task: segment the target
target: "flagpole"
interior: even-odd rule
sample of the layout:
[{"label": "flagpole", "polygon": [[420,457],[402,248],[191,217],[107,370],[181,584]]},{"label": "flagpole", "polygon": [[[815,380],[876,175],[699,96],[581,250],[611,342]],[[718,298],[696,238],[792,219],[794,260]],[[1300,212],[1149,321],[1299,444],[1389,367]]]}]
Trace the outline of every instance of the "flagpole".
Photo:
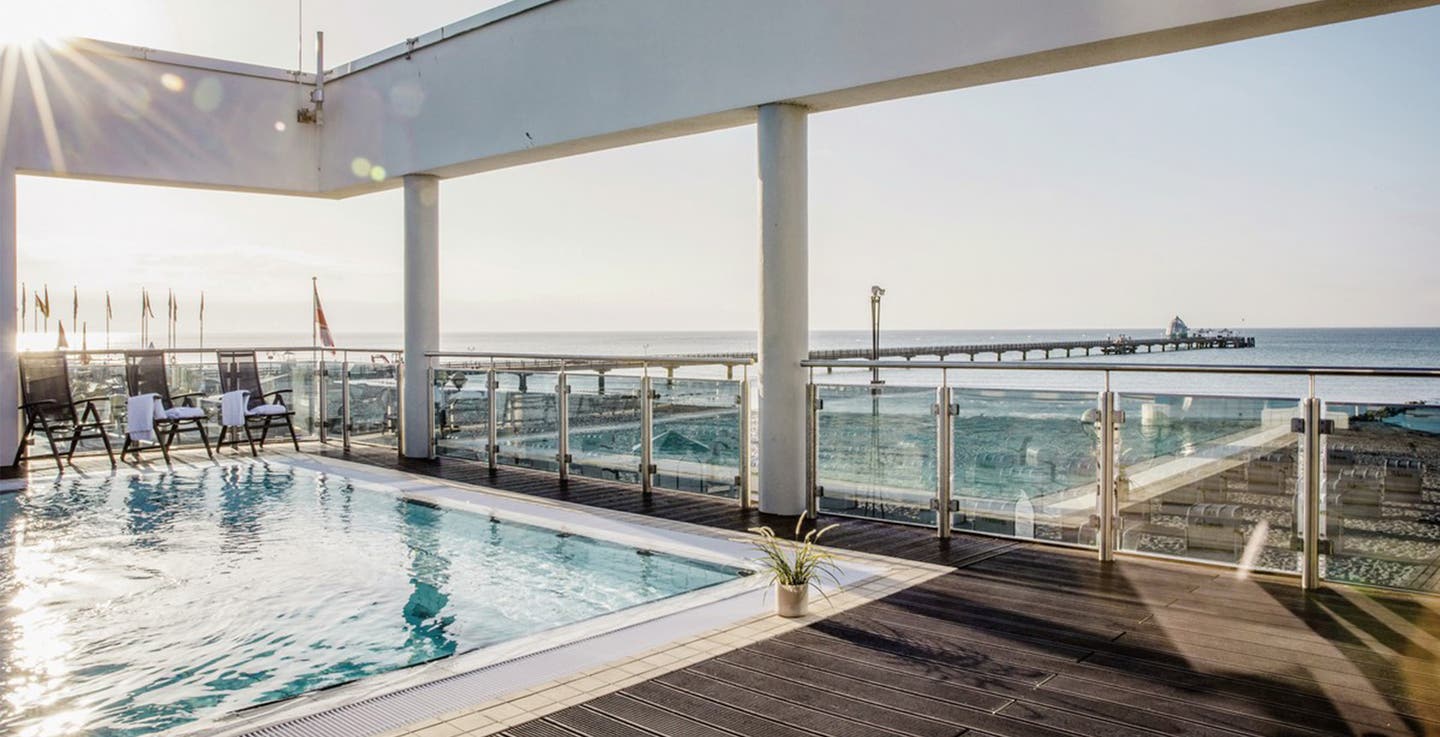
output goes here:
[{"label": "flagpole", "polygon": [[312,349],[318,348],[318,277],[312,275]]},{"label": "flagpole", "polygon": [[205,298],[203,289],[200,296],[199,321],[199,347],[203,349],[204,345],[204,320]]}]

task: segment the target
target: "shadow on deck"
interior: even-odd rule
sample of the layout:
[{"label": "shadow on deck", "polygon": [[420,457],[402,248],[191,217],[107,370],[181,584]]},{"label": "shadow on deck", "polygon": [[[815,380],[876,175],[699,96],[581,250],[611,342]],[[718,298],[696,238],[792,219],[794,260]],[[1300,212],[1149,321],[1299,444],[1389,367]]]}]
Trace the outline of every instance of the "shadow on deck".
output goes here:
[{"label": "shadow on deck", "polygon": [[[1280,735],[1440,735],[1440,600],[1345,586],[1304,594],[1292,580],[1259,575],[1241,579],[1232,571],[1136,558],[1101,565],[1090,553],[959,534],[943,543],[926,530],[860,520],[844,520],[828,542],[838,547],[956,566],[957,571],[806,627],[533,720],[503,733],[517,737],[664,735],[791,737],[822,735]],[[647,500],[634,488],[575,478],[564,489],[552,475],[510,469],[492,476],[482,464],[463,461],[417,462],[398,460],[393,450],[322,451],[322,454],[549,498],[730,529],[742,529],[768,521],[727,501],[658,490]]]}]

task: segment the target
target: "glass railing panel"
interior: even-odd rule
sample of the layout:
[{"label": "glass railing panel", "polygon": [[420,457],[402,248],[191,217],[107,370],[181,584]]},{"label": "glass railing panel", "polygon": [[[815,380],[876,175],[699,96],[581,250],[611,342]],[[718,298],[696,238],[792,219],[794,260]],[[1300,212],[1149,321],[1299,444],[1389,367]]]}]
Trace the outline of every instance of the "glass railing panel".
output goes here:
[{"label": "glass railing panel", "polygon": [[572,373],[566,376],[568,387],[569,472],[576,475],[639,484],[642,455],[641,411],[641,377],[609,374]]},{"label": "glass railing panel", "polygon": [[1118,442],[1117,507],[1118,549],[1235,565],[1249,569],[1294,572],[1300,569],[1296,543],[1298,531],[1299,437],[1291,428],[1291,419],[1300,416],[1300,399],[1124,393],[1116,399],[1125,416]]},{"label": "glass railing panel", "polygon": [[489,394],[487,386],[488,371],[482,369],[440,368],[434,372],[434,393],[437,403],[435,435],[437,455],[483,461],[487,458],[486,447],[489,441]]},{"label": "glass railing panel", "polygon": [[398,365],[378,356],[367,361],[358,361],[352,356],[349,367],[348,384],[350,443],[398,447],[399,417],[399,404]]},{"label": "glass railing panel", "polygon": [[950,398],[956,409],[953,425],[952,473],[953,529],[1089,546],[1097,545],[1096,527],[1098,430],[1085,416],[1098,405],[1096,393],[952,388]]},{"label": "glass railing panel", "polygon": [[651,482],[655,487],[735,498],[739,496],[738,476],[741,471],[740,382],[731,380],[651,377],[651,387],[656,396],[653,411],[653,462],[657,468]]},{"label": "glass railing panel", "polygon": [[1333,422],[1333,431],[1323,438],[1323,527],[1331,552],[1322,558],[1322,573],[1328,580],[1440,593],[1440,476],[1440,401],[1421,404],[1326,404],[1323,417]]},{"label": "glass railing panel", "polygon": [[937,493],[937,419],[932,410],[936,394],[933,388],[888,386],[873,390],[867,385],[817,385],[817,396],[823,406],[817,413],[817,484],[822,487],[818,503],[820,513],[871,518],[930,526],[936,525],[936,511],[931,507]]},{"label": "glass railing panel", "polygon": [[559,429],[559,408],[556,390],[557,375],[553,373],[501,371],[497,373],[496,406],[497,464],[552,471],[558,471]]}]

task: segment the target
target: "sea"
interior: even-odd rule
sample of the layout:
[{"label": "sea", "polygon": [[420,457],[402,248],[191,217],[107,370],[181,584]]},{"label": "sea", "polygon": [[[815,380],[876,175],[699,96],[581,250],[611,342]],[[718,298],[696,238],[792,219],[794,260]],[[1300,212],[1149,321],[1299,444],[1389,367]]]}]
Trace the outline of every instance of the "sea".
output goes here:
[{"label": "sea", "polygon": [[[1098,391],[1105,387],[1106,373],[1100,370],[1071,370],[1070,366],[1100,367],[1118,364],[1154,366],[1154,373],[1112,372],[1108,377],[1112,391],[1295,398],[1309,396],[1310,377],[1224,374],[1225,367],[1351,367],[1440,369],[1440,327],[1401,328],[1241,328],[1234,332],[1256,338],[1254,348],[1189,350],[1147,354],[1040,359],[1037,355],[1023,362],[1013,353],[997,364],[993,356],[977,356],[974,369],[929,370],[920,368],[882,371],[882,381],[896,386],[950,386],[979,388]],[[753,352],[757,347],[755,331],[480,332],[442,331],[441,350],[471,352],[649,356]],[[1158,337],[1163,331],[1152,327],[1081,330],[897,330],[882,332],[882,346],[901,346],[1099,340],[1125,335],[1133,338]],[[1330,401],[1440,404],[1440,378],[1315,377],[1315,395]],[[204,347],[311,345],[310,334],[207,333]],[[337,325],[335,336],[339,346],[366,349],[399,349],[403,336],[387,332],[346,332]],[[811,349],[868,348],[871,335],[865,330],[813,331],[810,340]],[[863,383],[871,380],[869,371],[851,369],[813,370],[816,383]],[[1204,366],[1216,372],[1205,374],[1166,373],[1165,367],[1176,365]],[[48,335],[22,334],[21,346],[48,347]],[[112,348],[139,344],[134,333],[112,334]],[[180,333],[177,346],[199,346],[198,336]],[[717,375],[722,369],[687,369],[695,375]],[[91,346],[101,348],[100,336],[91,335]],[[951,356],[952,362],[969,360],[964,356]],[[916,359],[917,365],[934,357]]]}]

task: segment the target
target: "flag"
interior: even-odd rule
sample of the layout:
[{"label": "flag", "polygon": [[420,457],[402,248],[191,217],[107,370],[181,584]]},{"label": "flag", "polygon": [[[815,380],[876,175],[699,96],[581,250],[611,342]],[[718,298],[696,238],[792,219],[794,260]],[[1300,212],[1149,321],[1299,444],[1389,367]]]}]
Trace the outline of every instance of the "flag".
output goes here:
[{"label": "flag", "polygon": [[113,319],[113,313],[111,303],[111,298],[109,293],[107,289],[106,294],[106,319],[108,320]]},{"label": "flag", "polygon": [[[318,285],[312,282],[314,304],[315,310],[314,320],[318,328],[318,332],[320,344],[331,349],[335,348],[335,343],[323,310],[318,293]],[[333,349],[331,354],[334,355]]]},{"label": "flag", "polygon": [[20,293],[20,307],[21,327],[23,331],[23,322],[26,318],[28,309],[28,301],[26,298],[26,293],[28,290],[26,283],[22,282]]},{"label": "flag", "polygon": [[151,304],[150,298],[147,290],[142,290],[142,318],[147,315],[151,318],[155,317]]},{"label": "flag", "polygon": [[37,294],[37,307],[41,312],[45,319],[49,319],[51,313],[50,304],[50,300],[48,294],[48,284],[44,286],[44,294],[43,301],[38,301],[39,297]]},{"label": "flag", "polygon": [[78,286],[72,286],[72,325],[78,321]]},{"label": "flag", "polygon": [[202,289],[200,297],[199,310],[199,318],[203,323],[205,311],[205,295]]},{"label": "flag", "polygon": [[68,343],[63,325],[63,320],[57,323],[59,329],[57,345],[57,350],[69,348]]}]

